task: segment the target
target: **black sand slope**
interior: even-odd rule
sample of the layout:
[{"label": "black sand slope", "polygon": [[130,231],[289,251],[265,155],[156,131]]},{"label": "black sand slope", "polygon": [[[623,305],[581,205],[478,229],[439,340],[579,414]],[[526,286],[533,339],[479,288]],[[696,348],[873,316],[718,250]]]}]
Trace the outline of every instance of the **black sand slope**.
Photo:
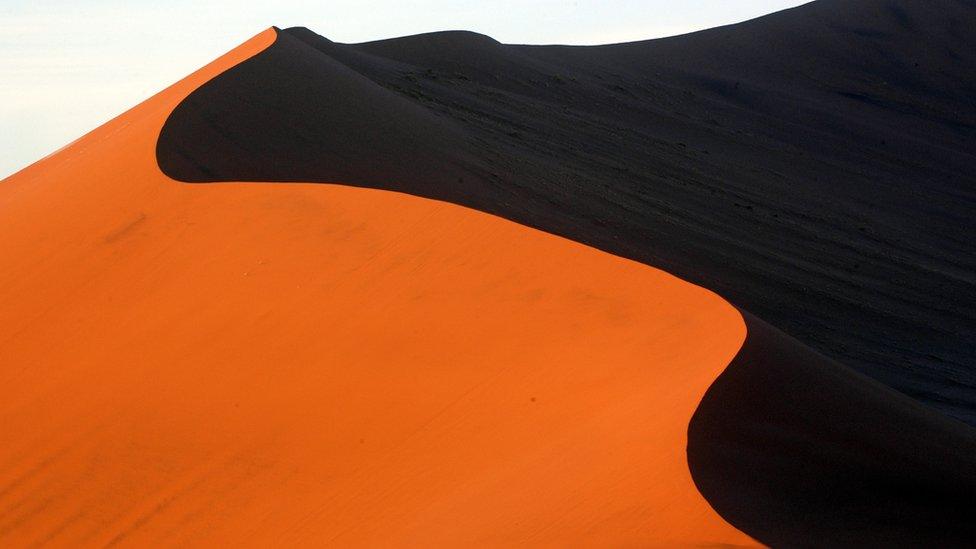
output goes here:
[{"label": "black sand slope", "polygon": [[597,47],[509,46],[470,32],[444,32],[355,45],[336,44],[303,28],[284,30],[269,50],[211,81],[181,104],[168,121],[158,143],[158,159],[165,173],[182,181],[332,181],[394,189],[471,206],[654,265],[716,291],[817,350],[965,422],[976,424],[976,368],[972,337],[976,322],[976,258],[970,238],[976,231],[976,38],[976,2],[956,0],[866,0],[854,2],[824,0],[745,23],[668,39]]},{"label": "black sand slope", "polygon": [[747,339],[737,358],[709,389],[689,427],[688,460],[696,485],[712,506],[731,523],[766,544],[778,547],[971,547],[976,541],[976,439],[971,429],[819,354],[746,312]]}]

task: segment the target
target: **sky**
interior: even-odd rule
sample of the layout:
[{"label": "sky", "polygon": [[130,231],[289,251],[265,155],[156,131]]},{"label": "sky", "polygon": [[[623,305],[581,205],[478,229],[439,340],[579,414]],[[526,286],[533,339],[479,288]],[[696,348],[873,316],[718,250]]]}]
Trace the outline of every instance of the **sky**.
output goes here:
[{"label": "sky", "polygon": [[574,1],[472,0],[367,1],[363,0],[286,0],[253,2],[234,0],[0,0],[0,179],[11,174],[67,144],[175,82],[269,26],[305,26],[338,42],[358,42],[440,30],[472,30],[506,43],[541,44],[598,44],[664,37],[746,20],[806,2],[785,0],[578,0]]}]

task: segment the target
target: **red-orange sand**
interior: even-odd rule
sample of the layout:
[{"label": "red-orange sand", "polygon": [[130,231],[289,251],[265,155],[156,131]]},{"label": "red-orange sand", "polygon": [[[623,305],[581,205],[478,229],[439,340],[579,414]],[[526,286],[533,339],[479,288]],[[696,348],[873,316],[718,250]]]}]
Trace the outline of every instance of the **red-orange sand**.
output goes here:
[{"label": "red-orange sand", "polygon": [[154,143],[168,112],[197,85],[270,45],[275,31],[268,30],[186,79],[0,185],[0,545],[359,545],[696,545],[753,543],[716,514],[693,486],[685,456],[687,424],[704,392],[737,352],[746,334],[740,314],[720,297],[663,272],[489,215],[444,203],[389,192],[319,184],[183,184],[168,179],[155,166]]}]

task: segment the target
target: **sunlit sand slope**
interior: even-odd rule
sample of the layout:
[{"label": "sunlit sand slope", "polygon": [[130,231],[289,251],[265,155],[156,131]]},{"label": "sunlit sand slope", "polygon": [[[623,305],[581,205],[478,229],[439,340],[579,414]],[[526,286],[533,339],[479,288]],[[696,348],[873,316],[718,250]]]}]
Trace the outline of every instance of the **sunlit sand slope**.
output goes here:
[{"label": "sunlit sand slope", "polygon": [[273,43],[275,32],[268,30],[204,69],[0,185],[0,502],[0,545],[236,545],[629,544],[652,545],[749,544],[751,540],[721,519],[694,487],[685,456],[688,424],[706,390],[737,353],[746,335],[741,314],[717,295],[658,270],[474,210],[394,192],[336,185],[256,184],[185,185],[167,178],[157,167],[154,148],[163,122],[180,100],[203,82]]}]

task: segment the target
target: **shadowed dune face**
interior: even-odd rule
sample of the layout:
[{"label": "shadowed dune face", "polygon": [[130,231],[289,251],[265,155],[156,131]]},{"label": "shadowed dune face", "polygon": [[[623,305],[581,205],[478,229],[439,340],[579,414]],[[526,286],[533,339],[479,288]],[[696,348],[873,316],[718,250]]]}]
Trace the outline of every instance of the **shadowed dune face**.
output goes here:
[{"label": "shadowed dune face", "polygon": [[212,77],[270,46],[276,33],[269,30],[178,84],[0,185],[1,249],[5,260],[0,268],[0,374],[0,543],[8,547],[44,542],[66,545],[393,544],[565,545],[571,543],[664,545],[751,544],[751,540],[717,515],[694,487],[685,456],[688,423],[706,389],[736,354],[746,334],[740,313],[717,295],[652,268],[474,210],[398,193],[338,185],[268,184],[180,185],[159,171],[153,154],[162,123],[181,99]]},{"label": "shadowed dune face", "polygon": [[396,190],[463,204],[654,266],[717,292],[822,353],[965,422],[976,423],[976,383],[972,337],[976,319],[976,260],[968,236],[976,231],[973,170],[976,135],[976,34],[976,9],[971,2],[866,0],[861,2],[821,1],[742,24],[668,39],[598,47],[511,46],[468,32],[439,33],[352,45],[333,43],[305,29],[287,29],[270,50],[219,77],[179,106],[161,135],[159,157],[164,172],[181,181],[331,181]]},{"label": "shadowed dune face", "polygon": [[886,387],[825,358],[752,315],[744,313],[748,334],[740,353],[708,391],[689,426],[688,460],[695,482],[710,504],[734,525],[772,547],[969,547],[976,538],[976,436],[968,426],[955,422]]},{"label": "shadowed dune face", "polygon": [[[162,169],[174,177],[195,182],[232,180],[331,181],[400,191],[471,206],[631,257],[687,271],[702,249],[714,254],[691,277],[725,287],[734,279],[743,284],[728,293],[755,296],[764,311],[771,296],[778,304],[773,316],[805,329],[815,343],[846,342],[855,356],[893,356],[882,342],[916,322],[927,325],[917,336],[962,352],[965,316],[932,281],[957,270],[942,263],[967,260],[946,233],[961,211],[949,205],[961,192],[959,176],[966,156],[939,106],[958,104],[953,92],[933,96],[934,85],[884,91],[884,102],[913,101],[931,110],[905,118],[898,108],[872,112],[835,97],[839,86],[866,97],[873,83],[844,80],[845,68],[813,64],[828,87],[808,89],[783,65],[752,72],[749,92],[729,80],[735,66],[704,67],[694,59],[725,43],[721,29],[695,37],[598,48],[511,47],[471,33],[444,33],[359,45],[335,44],[301,28],[283,32],[273,48],[216,78],[179,105],[164,127],[157,150]],[[973,506],[958,502],[972,492],[976,444],[973,431],[851,372],[760,321],[754,319],[743,351],[709,392],[690,427],[689,459],[697,486],[724,518],[756,539],[779,546],[961,544],[972,538]],[[923,221],[933,223],[930,243],[912,242],[912,259],[898,260],[905,250],[887,240],[900,237],[917,176],[938,185]],[[727,141],[733,129],[703,135],[695,122],[678,122],[660,112],[647,112],[648,97],[666,100],[679,114],[728,116],[722,123],[756,132],[747,140]],[[621,121],[629,115],[646,125],[709,141],[714,156],[690,155]],[[771,40],[796,44],[789,34],[801,11],[745,25],[736,45],[745,59],[764,24],[773,28]],[[888,139],[904,159],[909,147],[929,147],[945,164],[894,165],[888,153],[859,141]],[[866,8],[846,24],[877,29],[897,43],[901,24]],[[727,160],[741,153],[748,164],[790,173],[808,188],[783,177],[746,176]],[[866,262],[868,270],[890,271],[901,286],[896,296],[882,279],[837,267],[849,261]],[[845,319],[862,319],[873,314],[885,333],[879,340],[871,329],[841,330]],[[748,214],[727,215],[728,202],[746,212],[759,208],[771,217],[800,216],[782,223]],[[245,91],[254,82],[274,82],[274,92],[255,102]],[[764,115],[808,125],[803,133],[778,125],[762,127]],[[880,223],[882,235],[863,238],[855,224],[867,219]],[[818,24],[847,37],[825,8],[817,7]],[[883,179],[891,194],[887,204],[865,202],[878,186]],[[957,72],[925,69],[919,79],[963,79]],[[838,212],[821,189],[837,187],[835,177],[860,183],[831,191],[830,200],[850,210]],[[897,388],[911,387],[916,371],[893,371]],[[370,152],[340,142],[347,132],[355,143],[378,135]],[[939,365],[947,389],[967,374]],[[674,89],[657,88],[634,75],[654,73]],[[786,113],[797,97],[811,100],[811,112]],[[275,150],[287,141],[304,150],[280,158]],[[916,252],[933,253],[933,242],[946,255],[918,263]],[[907,142],[893,128],[919,124]],[[896,71],[878,60],[869,57],[868,70]],[[710,181],[716,168],[726,168],[730,181]],[[371,162],[373,152],[380,158],[412,158],[402,163]],[[641,97],[627,90],[637,77],[644,87]],[[238,116],[214,116],[215,102]],[[861,31],[849,44],[877,41]],[[967,282],[956,277],[957,290],[968,300]],[[680,64],[701,69],[701,73],[674,72]],[[643,170],[665,172],[668,182],[653,178]],[[812,303],[810,289],[831,293]],[[362,115],[372,107],[383,126]],[[837,124],[845,115],[853,123],[839,131]],[[939,306],[923,303],[935,291]],[[929,16],[920,26],[940,28]],[[645,221],[637,232],[626,223]],[[440,169],[424,176],[428,163]],[[687,101],[680,89],[697,96]]]}]

